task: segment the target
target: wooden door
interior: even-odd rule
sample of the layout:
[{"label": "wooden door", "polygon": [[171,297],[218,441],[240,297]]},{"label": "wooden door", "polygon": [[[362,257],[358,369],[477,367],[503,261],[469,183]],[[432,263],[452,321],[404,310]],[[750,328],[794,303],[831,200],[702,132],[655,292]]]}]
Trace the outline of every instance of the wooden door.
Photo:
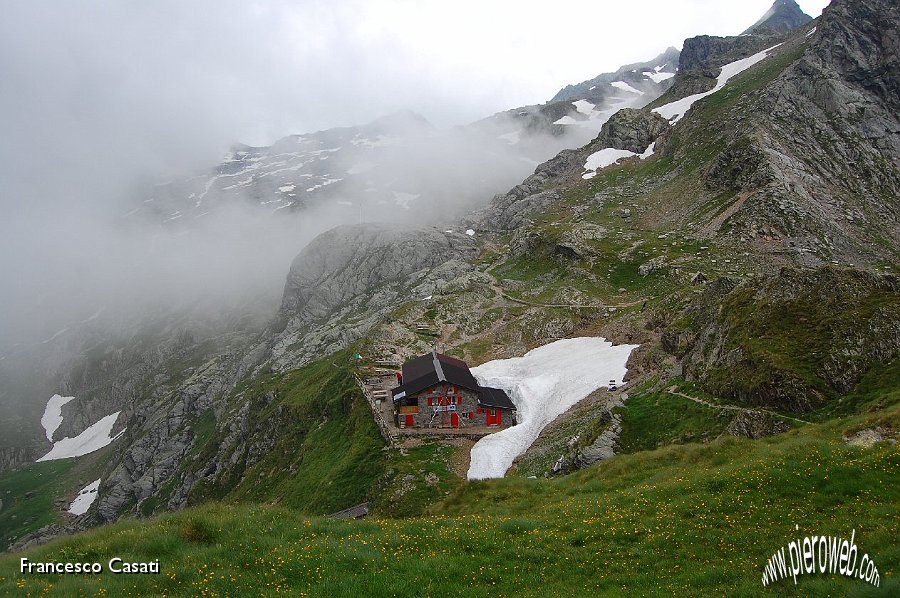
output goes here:
[{"label": "wooden door", "polygon": [[414,427],[415,423],[414,416],[411,414],[407,414],[406,417],[406,427]]},{"label": "wooden door", "polygon": [[451,427],[456,428],[460,428],[459,415],[457,412],[451,412]]}]

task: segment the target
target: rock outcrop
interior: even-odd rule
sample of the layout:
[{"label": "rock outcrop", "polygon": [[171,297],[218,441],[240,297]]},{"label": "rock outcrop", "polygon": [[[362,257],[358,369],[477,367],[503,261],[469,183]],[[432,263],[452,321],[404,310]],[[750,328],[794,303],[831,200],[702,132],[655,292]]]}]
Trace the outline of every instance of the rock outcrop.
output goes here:
[{"label": "rock outcrop", "polygon": [[466,234],[441,232],[435,229],[420,230],[396,228],[382,225],[341,226],[323,234],[307,246],[293,262],[285,287],[280,316],[287,324],[271,343],[272,365],[279,370],[300,366],[314,356],[332,353],[360,337],[402,302],[435,294],[452,281],[473,269],[464,259],[475,249],[474,239]]},{"label": "rock outcrop", "polygon": [[770,10],[755,24],[743,33],[746,34],[783,34],[803,26],[812,21],[812,17],[806,14],[794,0],[776,0]]},{"label": "rock outcrop", "polygon": [[777,276],[738,284],[727,279],[721,279],[709,285],[664,334],[662,340],[665,349],[682,358],[684,377],[699,382],[710,393],[748,404],[798,412],[813,409],[841,394],[849,392],[871,369],[887,363],[900,353],[900,280],[893,276],[880,276],[858,271],[827,268],[816,270],[783,269]]}]

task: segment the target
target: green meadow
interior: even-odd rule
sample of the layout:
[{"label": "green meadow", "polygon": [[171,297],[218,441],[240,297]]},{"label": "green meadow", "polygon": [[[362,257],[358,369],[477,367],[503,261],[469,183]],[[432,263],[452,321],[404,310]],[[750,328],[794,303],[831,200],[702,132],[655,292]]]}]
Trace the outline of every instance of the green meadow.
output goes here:
[{"label": "green meadow", "polygon": [[[146,521],[124,521],[0,559],[0,593],[30,596],[110,595],[221,596],[278,595],[346,597],[367,596],[719,596],[888,596],[900,593],[897,574],[900,563],[900,452],[895,444],[879,443],[870,448],[849,447],[843,434],[870,421],[896,422],[900,406],[876,413],[805,426],[758,442],[724,437],[707,444],[678,444],[622,456],[571,475],[553,479],[509,479],[463,483],[422,517],[341,521],[307,516],[291,508],[213,503]],[[854,529],[860,553],[867,553],[879,569],[881,588],[833,575],[810,575],[762,588],[762,569],[773,552],[799,536],[824,534],[848,537]],[[128,561],[160,560],[160,575],[19,575],[19,558],[35,561],[105,562],[116,555]]]}]

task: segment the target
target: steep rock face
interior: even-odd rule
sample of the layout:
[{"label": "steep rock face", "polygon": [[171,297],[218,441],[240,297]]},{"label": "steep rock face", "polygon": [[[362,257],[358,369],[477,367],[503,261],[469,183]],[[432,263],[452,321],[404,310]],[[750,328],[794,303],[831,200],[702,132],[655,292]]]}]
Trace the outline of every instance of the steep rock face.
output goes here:
[{"label": "steep rock face", "polygon": [[343,348],[360,337],[401,302],[433,294],[473,268],[462,259],[476,249],[472,237],[460,232],[441,232],[435,229],[421,230],[395,228],[383,225],[340,226],[318,237],[297,256],[287,277],[281,311],[285,327],[271,344],[272,364],[280,371],[300,365],[317,355],[324,355]]},{"label": "steep rock face", "polygon": [[802,90],[821,107],[829,111],[843,109],[848,117],[862,108],[855,100],[848,106],[843,97],[841,87],[855,87],[867,92],[896,115],[900,105],[900,6],[890,0],[836,0],[825,11],[806,54],[796,68],[798,77],[805,75],[809,80]]},{"label": "steep rock face", "polygon": [[854,270],[824,268],[817,270],[783,269],[777,276],[738,284],[725,278],[711,284],[663,335],[663,347],[681,358],[685,376],[702,384],[709,392],[750,404],[794,411],[805,411],[821,405],[838,394],[849,392],[871,368],[888,362],[900,353],[900,280],[893,276],[880,276]]},{"label": "steep rock face", "polygon": [[686,39],[681,55],[679,71],[664,99],[671,101],[711,90],[715,87],[717,78],[721,71],[722,66],[747,57],[775,45],[783,36],[771,34],[746,34],[741,36],[721,37],[704,35]]},{"label": "steep rock face", "polygon": [[604,126],[598,136],[587,148],[593,151],[604,148],[611,148],[625,150],[640,154],[646,150],[648,146],[670,128],[668,121],[656,113],[643,110],[629,109],[624,109],[617,112]]},{"label": "steep rock face", "polygon": [[598,136],[587,145],[577,150],[565,150],[552,159],[538,166],[531,176],[505,194],[495,196],[490,206],[476,215],[475,220],[479,226],[489,230],[507,231],[519,228],[528,222],[530,216],[545,210],[559,199],[560,195],[554,189],[572,180],[577,180],[584,171],[585,162],[590,154],[605,148],[628,150],[638,154],[644,152],[650,144],[670,128],[668,122],[657,114],[649,111],[626,108],[618,111],[604,124]]},{"label": "steep rock face", "polygon": [[881,0],[835,1],[825,12],[801,57],[768,86],[750,110],[752,123],[745,128],[753,139],[730,161],[743,164],[743,176],[758,183],[744,188],[755,195],[732,222],[736,233],[753,237],[751,231],[773,226],[785,237],[792,238],[824,259],[835,259],[857,264],[891,258],[900,239],[900,119],[898,60],[900,41],[900,18],[896,4]]},{"label": "steep rock face", "polygon": [[706,35],[685,39],[681,55],[680,70],[684,72],[699,72],[713,78],[717,76],[722,65],[747,57],[771,45],[771,39],[758,36],[719,37]]},{"label": "steep rock face", "polygon": [[777,0],[771,9],[752,27],[739,36],[723,37],[704,35],[686,39],[680,57],[679,71],[668,94],[671,99],[681,98],[713,89],[722,66],[749,56],[774,45],[783,40],[786,35],[811,21],[811,17],[805,15],[793,0]]},{"label": "steep rock face", "polygon": [[[447,260],[454,251],[454,242],[448,234],[430,230],[397,229],[379,225],[368,225],[364,227],[342,226],[322,234],[301,251],[291,266],[283,294],[282,312],[312,320],[327,317],[337,308],[371,291],[377,286],[394,284],[404,281],[415,272],[435,267]],[[461,246],[462,240],[457,238],[457,244]]]},{"label": "steep rock face", "polygon": [[805,14],[795,0],[776,0],[770,10],[753,26],[743,33],[748,34],[779,34],[786,33],[807,24],[813,20],[809,15]]}]

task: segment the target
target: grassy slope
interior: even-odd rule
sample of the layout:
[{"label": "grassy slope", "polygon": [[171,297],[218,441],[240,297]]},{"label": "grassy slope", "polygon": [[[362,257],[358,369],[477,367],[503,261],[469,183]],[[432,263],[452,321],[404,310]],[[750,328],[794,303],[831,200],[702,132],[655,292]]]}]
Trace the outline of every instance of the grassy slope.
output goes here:
[{"label": "grassy slope", "polygon": [[57,521],[53,502],[55,497],[69,491],[70,480],[68,475],[74,464],[72,460],[67,459],[33,464],[25,468],[3,476],[0,481],[0,544],[4,549],[20,536]]},{"label": "grassy slope", "polygon": [[622,415],[622,431],[618,439],[619,451],[626,453],[652,449],[661,445],[680,442],[705,441],[711,440],[720,434],[728,424],[734,414],[730,412],[715,409],[666,392],[657,392],[638,395],[633,397],[619,410]]},{"label": "grassy slope", "polygon": [[[221,488],[200,488],[191,496],[194,501],[223,497],[230,501],[278,503],[309,513],[327,514],[367,500],[375,483],[383,473],[382,439],[367,405],[351,375],[350,352],[346,351],[282,375],[266,375],[247,383],[241,390],[247,396],[262,397],[271,392],[275,399],[253,407],[260,410],[255,416],[265,425],[282,425],[277,444],[250,468],[236,472],[241,477],[232,485],[225,479]],[[215,449],[216,441],[214,437],[209,444]]]},{"label": "grassy slope", "polygon": [[[772,552],[799,534],[848,534],[855,529],[858,547],[872,556],[883,578],[879,596],[898,592],[900,513],[900,454],[895,446],[880,444],[871,449],[849,448],[840,438],[845,429],[862,421],[862,417],[809,426],[761,441],[718,440],[708,445],[675,446],[624,456],[570,476],[552,480],[509,479],[465,484],[437,510],[441,515],[414,519],[341,522],[305,517],[294,509],[213,504],[163,517],[151,523],[122,522],[27,552],[31,560],[104,560],[116,555],[133,560],[160,559],[164,571],[161,576],[134,578],[106,575],[84,577],[34,576],[23,578],[16,574],[19,555],[0,557],[0,591],[25,590],[35,595],[49,588],[56,595],[135,592],[174,595],[275,594],[278,590],[309,596],[496,596],[661,595],[761,595],[761,568]],[[777,584],[769,595],[867,595],[869,588],[859,581],[817,575]]]}]

